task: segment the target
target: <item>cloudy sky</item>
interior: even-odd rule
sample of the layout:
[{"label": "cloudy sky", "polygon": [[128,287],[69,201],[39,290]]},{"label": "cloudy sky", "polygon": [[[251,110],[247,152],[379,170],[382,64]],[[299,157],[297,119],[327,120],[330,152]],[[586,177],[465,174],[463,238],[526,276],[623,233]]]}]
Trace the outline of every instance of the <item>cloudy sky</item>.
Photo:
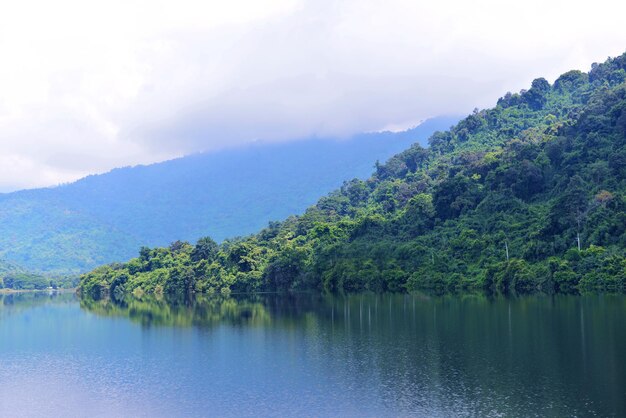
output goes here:
[{"label": "cloudy sky", "polygon": [[622,1],[486,0],[334,0],[91,0],[22,0],[0,2],[0,191],[57,184],[116,167],[158,161],[195,152],[218,149],[255,140],[276,141],[311,136],[344,136],[356,132],[408,127],[431,115],[468,113],[475,107],[490,107],[503,93],[528,87],[532,79],[543,75],[551,81],[568,69],[588,70],[591,63],[626,52],[625,8]]}]

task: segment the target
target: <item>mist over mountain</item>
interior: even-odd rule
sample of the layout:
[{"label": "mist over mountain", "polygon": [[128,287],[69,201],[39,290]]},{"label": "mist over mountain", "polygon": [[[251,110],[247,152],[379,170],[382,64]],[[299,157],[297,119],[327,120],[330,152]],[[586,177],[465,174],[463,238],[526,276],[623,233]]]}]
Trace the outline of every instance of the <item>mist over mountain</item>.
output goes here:
[{"label": "mist over mountain", "polygon": [[426,121],[417,127],[406,131],[361,134],[347,139],[314,138],[282,143],[262,143],[210,153],[199,154],[151,165],[116,169],[106,174],[90,176],[70,184],[50,188],[26,190],[0,195],[0,257],[27,270],[54,274],[82,272],[103,263],[127,260],[142,246],[165,245],[176,239],[193,240],[209,235],[216,240],[252,233],[269,223],[303,211],[319,198],[351,178],[367,178],[377,160],[383,161],[415,142],[425,145],[428,137],[435,131],[447,129],[459,119],[455,117],[438,117]]},{"label": "mist over mountain", "polygon": [[432,134],[428,149],[416,144],[376,167],[370,179],[350,181],[321,199],[301,216],[292,216],[247,237],[218,244],[206,237],[193,245],[179,241],[165,248],[142,248],[139,256],[123,264],[104,266],[82,276],[79,290],[94,297],[122,297],[125,293],[188,294],[195,292],[219,293],[313,289],[331,291],[400,291],[426,289],[441,291],[485,290],[507,292],[569,292],[582,289],[624,290],[626,282],[626,54],[593,65],[587,74],[576,70],[564,73],[552,84],[544,78],[535,79],[528,90],[503,95],[492,108],[474,112],[447,131]]}]

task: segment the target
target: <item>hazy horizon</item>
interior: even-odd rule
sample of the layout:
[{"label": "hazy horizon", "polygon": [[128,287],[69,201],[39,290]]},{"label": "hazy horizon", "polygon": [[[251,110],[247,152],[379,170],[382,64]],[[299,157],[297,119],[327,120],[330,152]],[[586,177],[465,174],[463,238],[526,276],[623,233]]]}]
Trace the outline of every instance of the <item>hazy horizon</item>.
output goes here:
[{"label": "hazy horizon", "polygon": [[0,52],[5,60],[0,71],[0,190],[6,191],[64,183],[122,166],[152,163],[199,152],[217,150],[257,140],[280,141],[313,136],[348,136],[356,133],[415,125],[417,121],[444,114],[466,114],[475,108],[491,107],[506,92],[528,88],[533,78],[544,77],[551,81],[570,69],[588,70],[591,62],[601,62],[626,51],[626,37],[622,20],[626,7],[604,0],[589,8],[582,2],[506,2],[487,0],[471,3],[454,0],[418,4],[403,0],[386,1],[236,0],[227,4],[194,0],[151,2],[143,0],[82,2],[62,0],[53,4],[39,0],[0,5]]},{"label": "hazy horizon", "polygon": [[241,143],[228,144],[222,148],[204,151],[198,151],[183,155],[170,157],[156,161],[116,166],[96,172],[91,172],[74,179],[58,183],[46,185],[36,185],[31,187],[8,189],[10,190],[0,189],[0,195],[32,190],[43,189],[49,189],[69,185],[92,176],[102,176],[117,170],[126,169],[131,169],[137,167],[146,167],[158,164],[165,163],[190,157],[199,157],[205,155],[219,155],[220,153],[245,152],[253,148],[258,148],[269,147],[287,143],[315,141],[336,141],[340,142],[358,139],[360,136],[387,132],[392,133],[407,133],[421,126],[426,122],[430,121],[447,120],[459,120],[464,116],[458,115],[441,115],[425,119],[414,125],[406,127],[396,127],[390,126],[377,131],[364,132],[360,132],[341,137],[323,136],[313,136],[289,139],[281,141],[263,140],[259,140]]}]

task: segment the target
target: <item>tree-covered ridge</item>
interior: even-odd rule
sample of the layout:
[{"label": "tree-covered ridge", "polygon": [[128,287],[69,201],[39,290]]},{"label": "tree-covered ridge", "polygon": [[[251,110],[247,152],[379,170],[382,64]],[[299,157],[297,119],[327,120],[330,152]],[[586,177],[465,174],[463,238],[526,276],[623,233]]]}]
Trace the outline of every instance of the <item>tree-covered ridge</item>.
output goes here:
[{"label": "tree-covered ridge", "polygon": [[413,129],[401,132],[380,132],[356,135],[348,138],[312,138],[280,143],[258,143],[226,150],[198,154],[146,166],[120,168],[104,174],[89,176],[76,182],[56,187],[0,194],[0,258],[19,265],[30,271],[47,275],[76,275],[113,261],[126,260],[134,256],[141,245],[164,246],[177,239],[194,241],[207,234],[220,241],[227,237],[251,234],[261,229],[271,220],[282,219],[293,213],[301,213],[321,196],[340,186],[344,179],[353,177],[367,178],[376,159],[387,159],[416,141],[425,143],[432,133],[456,123],[459,117],[442,117],[431,118]]},{"label": "tree-covered ridge", "polygon": [[48,278],[41,275],[32,273],[27,271],[21,267],[0,259],[0,290],[4,289],[19,290],[42,290],[50,287],[54,288],[63,287],[74,287],[78,284],[77,277],[71,278],[62,277]]},{"label": "tree-covered ridge", "polygon": [[563,291],[578,287],[625,288],[626,277],[626,54],[593,66],[590,72],[569,71],[550,84],[544,79],[536,79],[529,90],[503,96],[493,109],[476,111],[448,131],[432,135],[428,150],[416,145],[377,166],[371,179],[349,181],[298,217],[293,216],[280,223],[272,223],[256,235],[216,244],[208,237],[193,245],[179,241],[166,248],[142,248],[140,256],[126,263],[103,266],[82,277],[80,291],[90,295],[155,292],[218,292],[320,288],[332,290],[396,290],[422,288],[496,288],[504,291],[541,289]]}]

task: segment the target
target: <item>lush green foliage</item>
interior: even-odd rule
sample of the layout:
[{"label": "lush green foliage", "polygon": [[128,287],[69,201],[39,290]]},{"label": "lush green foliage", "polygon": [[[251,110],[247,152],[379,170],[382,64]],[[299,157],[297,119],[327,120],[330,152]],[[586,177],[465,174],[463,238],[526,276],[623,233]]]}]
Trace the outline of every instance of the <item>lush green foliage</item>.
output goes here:
[{"label": "lush green foliage", "polygon": [[59,277],[49,277],[37,274],[18,272],[11,272],[3,275],[0,279],[0,289],[23,290],[43,290],[51,288],[54,289],[69,289],[77,287],[79,281],[77,276]]},{"label": "lush green foliage", "polygon": [[78,284],[78,276],[65,276],[47,277],[43,275],[31,273],[16,265],[0,260],[0,289],[25,290],[41,290],[51,288],[75,288]]},{"label": "lush green foliage", "polygon": [[271,225],[254,236],[226,241],[219,246],[207,238],[194,245],[177,241],[168,248],[142,249],[139,257],[127,263],[101,267],[81,277],[81,291],[92,296],[121,295],[128,292],[147,293],[219,292],[321,288],[332,290],[397,290],[421,288],[453,289],[476,288],[525,291],[539,289],[565,291],[579,287],[623,289],[626,281],[626,54],[600,65],[595,64],[589,73],[574,71],[561,75],[552,86],[544,79],[536,79],[529,90],[503,96],[495,108],[474,112],[450,130],[432,135],[428,149],[415,145],[380,165],[368,181],[351,180],[302,214]]},{"label": "lush green foliage", "polygon": [[368,176],[375,159],[386,159],[418,140],[425,141],[436,129],[446,129],[459,118],[442,117],[432,119],[412,130],[396,133],[385,132],[360,135],[342,140],[312,139],[276,144],[257,144],[249,147],[196,155],[153,165],[119,169],[99,176],[90,176],[77,182],[59,187],[0,194],[0,256],[29,270],[49,274],[83,273],[103,264],[132,257],[141,245],[166,245],[176,239],[195,240],[208,234],[220,241],[229,236],[247,235],[259,230],[271,220],[282,219],[290,214],[302,212],[322,195],[338,187],[345,178]]}]

